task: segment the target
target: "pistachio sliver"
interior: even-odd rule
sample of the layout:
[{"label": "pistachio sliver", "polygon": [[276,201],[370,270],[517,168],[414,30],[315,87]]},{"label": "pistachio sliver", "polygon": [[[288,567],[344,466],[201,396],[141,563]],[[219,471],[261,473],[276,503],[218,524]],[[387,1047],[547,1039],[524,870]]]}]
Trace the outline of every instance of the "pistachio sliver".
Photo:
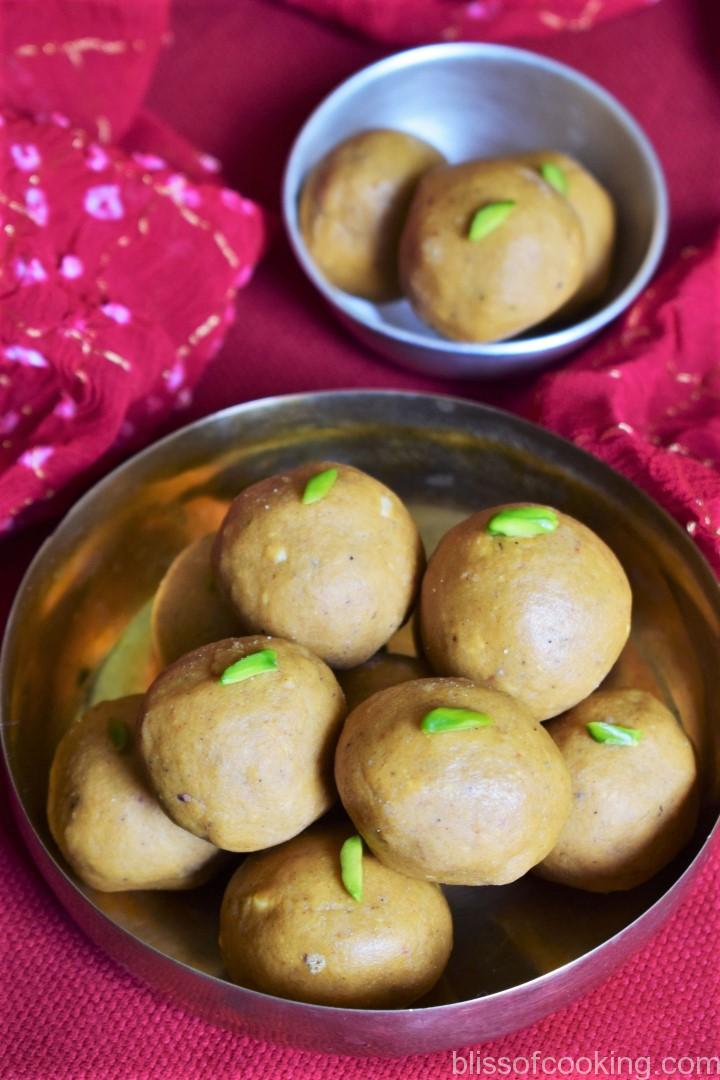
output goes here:
[{"label": "pistachio sliver", "polygon": [[108,723],[108,735],[113,746],[118,752],[123,752],[129,747],[131,739],[130,730],[125,722],[117,718],[111,718]]},{"label": "pistachio sliver", "polygon": [[306,505],[312,504],[321,500],[327,495],[337,480],[338,472],[337,468],[330,468],[314,475],[310,479],[307,483],[302,496],[302,503]]},{"label": "pistachio sliver", "polygon": [[515,201],[507,200],[487,204],[476,211],[471,221],[467,237],[472,241],[482,240],[502,224],[516,205]]},{"label": "pistachio sliver", "polygon": [[630,728],[603,721],[589,722],[586,726],[588,732],[593,739],[598,742],[611,745],[636,745],[643,736],[642,730],[635,728]]},{"label": "pistachio sliver", "polygon": [[262,674],[277,670],[278,666],[276,651],[268,648],[245,656],[232,664],[224,670],[219,680],[222,685],[231,685]]},{"label": "pistachio sliver", "polygon": [[567,174],[563,168],[554,162],[550,161],[545,161],[540,166],[539,172],[545,181],[562,195],[566,195],[568,188]]},{"label": "pistachio sliver", "polygon": [[491,518],[487,525],[487,531],[494,536],[502,536],[528,538],[555,531],[559,523],[557,514],[550,507],[530,505],[532,506],[510,507],[500,511]]},{"label": "pistachio sliver", "polygon": [[486,714],[473,710],[449,707],[438,707],[425,714],[421,722],[421,729],[427,733],[440,733],[469,730],[492,725],[492,719]]},{"label": "pistachio sliver", "polygon": [[344,887],[351,897],[357,902],[362,902],[363,896],[363,868],[362,864],[363,846],[362,838],[357,834],[346,839],[340,850],[341,879]]}]

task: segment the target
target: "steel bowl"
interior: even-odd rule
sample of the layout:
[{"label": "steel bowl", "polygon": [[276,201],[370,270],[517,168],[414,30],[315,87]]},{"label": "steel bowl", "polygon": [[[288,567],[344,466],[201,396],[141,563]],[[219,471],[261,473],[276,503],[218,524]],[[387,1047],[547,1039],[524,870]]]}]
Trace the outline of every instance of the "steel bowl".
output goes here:
[{"label": "steel bowl", "polygon": [[[17,594],[0,659],[3,748],[19,826],[37,865],[70,914],[100,947],[148,983],[218,1024],[289,1043],[337,1053],[398,1055],[467,1045],[522,1028],[591,988],[651,935],[678,903],[702,863],[720,804],[720,588],[689,537],[657,505],[609,468],[570,444],[513,416],[467,401],[416,394],[352,392],[294,396],[244,404],[199,421],[151,447],[108,476],[75,506],[36,556]],[[409,502],[430,548],[452,523],[478,507],[512,499],[555,504],[593,527],[618,553],[631,579],[635,599],[631,641],[608,682],[651,689],[678,714],[696,747],[703,769],[703,811],[693,841],[671,865],[638,890],[605,896],[586,894],[528,876],[508,887],[449,888],[457,941],[448,969],[435,990],[411,1010],[369,1011],[310,1006],[253,992],[225,981],[217,946],[217,911],[226,876],[194,892],[101,894],[78,883],[50,838],[45,813],[48,770],[57,741],[90,696],[110,697],[142,688],[147,675],[147,604],[171,559],[190,539],[215,527],[230,497],[250,481],[311,459],[350,461],[378,476]]]},{"label": "steel bowl", "polygon": [[[391,361],[425,373],[453,377],[500,377],[541,368],[580,347],[631,304],[653,275],[663,250],[668,229],[668,203],[665,181],[656,154],[638,124],[616,99],[596,83],[568,66],[528,51],[491,44],[456,43],[425,46],[395,54],[358,72],[327,96],[306,121],[291,150],[284,177],[283,213],[289,240],[304,271],[341,320],[357,338]],[[375,127],[397,128],[435,144],[451,163],[551,147],[569,153],[589,168],[610,192],[618,212],[617,244],[610,283],[601,301],[570,326],[536,328],[513,340],[489,344],[461,343],[441,337],[417,317],[407,300],[375,303],[353,296],[331,285],[317,269],[304,244],[298,221],[298,199],[306,174],[336,143],[358,131]]]}]

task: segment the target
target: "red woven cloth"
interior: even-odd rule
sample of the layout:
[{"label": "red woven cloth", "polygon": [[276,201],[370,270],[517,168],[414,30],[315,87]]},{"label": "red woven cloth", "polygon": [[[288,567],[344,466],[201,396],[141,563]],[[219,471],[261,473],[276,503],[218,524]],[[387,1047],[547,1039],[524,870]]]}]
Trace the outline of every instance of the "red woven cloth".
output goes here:
[{"label": "red woven cloth", "polygon": [[88,134],[106,143],[117,141],[130,128],[142,103],[163,42],[167,40],[169,0],[70,0],[2,0],[0,7],[0,42],[3,60],[0,87],[3,104],[29,114],[68,116]]},{"label": "red woven cloth", "polygon": [[[702,388],[710,388],[717,330],[717,304],[710,304],[717,257],[674,262],[688,244],[706,249],[720,216],[720,107],[715,48],[720,39],[720,10],[714,1],[666,0],[652,8],[598,25],[586,34],[549,36],[523,43],[576,66],[614,91],[646,127],[669,175],[673,218],[668,277],[662,277],[662,304],[641,321],[651,332],[646,341],[660,360],[645,368],[639,340],[592,370],[586,359],[601,360],[604,343],[537,382],[525,380],[497,386],[445,382],[394,369],[359,346],[337,325],[300,273],[285,245],[277,243],[237,301],[238,316],[221,351],[197,386],[188,419],[252,397],[320,388],[381,387],[461,394],[576,427],[564,434],[602,433],[621,422],[635,427],[595,441],[595,448],[645,484],[674,468],[654,490],[685,526],[693,520],[707,552],[713,540],[691,503],[696,494],[716,509],[712,462],[718,463],[717,442],[708,454],[687,440],[697,427],[708,440],[716,432],[711,392],[691,403],[693,424],[660,415],[654,451],[639,413],[649,418],[652,400],[688,402],[697,386],[675,376],[703,372]],[[34,870],[11,823],[0,831],[0,955],[0,1076],[15,1078],[216,1078],[346,1080],[450,1077],[453,1056],[443,1053],[399,1061],[353,1061],[280,1048],[224,1032],[171,1005],[113,964],[73,926]],[[262,0],[176,0],[174,50],[162,53],[149,101],[155,112],[222,159],[225,175],[251,197],[273,205],[290,141],[307,113],[339,80],[387,51],[373,43]],[[720,1054],[720,992],[716,944],[720,930],[720,856],[716,850],[686,902],[653,941],[593,993],[528,1030],[481,1047],[486,1057],[515,1059],[539,1050],[553,1076],[551,1058],[615,1054],[614,1076],[688,1075],[693,1062],[664,1059]],[[41,534],[36,528],[2,540],[0,609],[4,611]],[[634,369],[647,394],[636,392],[630,413],[624,381]],[[704,470],[675,492],[684,464]],[[589,394],[596,395],[597,426],[580,406]],[[679,330],[665,345],[654,333],[659,326]],[[610,1062],[592,1064],[591,1076],[608,1075]],[[584,1060],[578,1069],[562,1065],[564,1076],[588,1073]],[[690,309],[681,304],[686,287],[696,297]],[[688,447],[693,457],[671,449],[673,440]],[[617,1066],[619,1054],[633,1059],[636,1067]],[[676,370],[659,370],[674,359]]]},{"label": "red woven cloth", "polygon": [[601,457],[656,498],[693,536],[715,569],[720,573],[720,237],[717,233],[711,245],[702,249],[689,247],[604,337],[571,364],[540,381],[528,410],[532,418]]},{"label": "red woven cloth", "polygon": [[[258,205],[217,183],[218,162],[194,150],[166,126],[145,116],[131,129],[165,30],[165,0],[145,5],[132,1],[15,5],[4,0],[0,12],[5,15],[7,72],[0,116],[0,219],[2,242],[0,269],[0,533],[10,531],[20,519],[58,508],[57,493],[108,467],[119,453],[147,442],[167,414],[190,403],[193,389],[233,319],[235,291],[248,282],[263,245],[263,217]],[[111,136],[125,134],[125,150],[109,144]],[[10,104],[23,107],[23,113],[11,112]]]},{"label": "red woven cloth", "polygon": [[416,0],[410,5],[404,0],[287,0],[292,4],[321,16],[337,19],[350,27],[361,30],[380,40],[400,44],[415,44],[439,40],[477,40],[508,41],[520,36],[535,36],[562,31],[579,32],[589,30],[602,21],[658,2],[658,0]]}]

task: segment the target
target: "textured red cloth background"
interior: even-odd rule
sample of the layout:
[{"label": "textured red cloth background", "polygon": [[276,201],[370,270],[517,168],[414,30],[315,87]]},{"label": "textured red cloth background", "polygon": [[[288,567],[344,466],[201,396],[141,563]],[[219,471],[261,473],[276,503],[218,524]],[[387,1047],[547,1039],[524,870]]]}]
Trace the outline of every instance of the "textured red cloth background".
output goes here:
[{"label": "textured red cloth background", "polygon": [[291,4],[319,15],[332,17],[353,28],[360,29],[377,39],[391,43],[408,45],[440,40],[488,40],[506,42],[518,36],[538,36],[559,31],[586,31],[605,20],[660,0],[413,0],[412,7],[404,0],[286,0]]},{"label": "textured red cloth background", "polygon": [[235,291],[247,284],[264,246],[264,215],[257,205],[219,183],[217,160],[194,149],[161,120],[138,112],[166,32],[169,0],[86,0],[71,5],[52,0],[32,5],[0,0],[0,52],[3,76],[0,93],[0,534],[12,531],[29,519],[60,513],[81,485],[109,468],[121,455],[148,442],[161,419],[190,403],[193,389],[233,320]]},{"label": "textured red cloth background", "polygon": [[655,497],[692,535],[716,570],[720,573],[720,232],[702,250],[691,246],[654,282],[615,327],[570,364],[541,379],[526,409],[535,420],[601,457]]},{"label": "textured red cloth background", "polygon": [[[106,470],[120,454],[148,442],[160,417],[189,404],[194,386],[217,350],[234,315],[235,290],[248,282],[263,244],[263,218],[257,204],[218,184],[209,171],[193,181],[156,153],[126,152],[94,141],[79,129],[52,121],[41,122],[5,111],[1,152],[5,242],[0,272],[0,531],[9,532],[25,517],[59,510],[58,494],[66,505],[74,482]],[[202,156],[194,153],[190,162],[199,173]]]},{"label": "textured red cloth background", "polygon": [[0,16],[0,38],[3,56],[0,86],[3,103],[26,113],[69,116],[92,137],[106,143],[117,141],[129,128],[144,98],[160,50],[168,30],[169,0],[124,0],[121,12],[115,0],[45,0],[29,3],[24,0],[3,0]]},{"label": "textured red cloth background", "polygon": [[[221,1032],[169,1005],[110,962],[74,928],[37,876],[11,824],[0,832],[3,901],[0,917],[3,980],[0,986],[0,1068],[6,1077],[259,1077],[378,1078],[450,1076],[450,1053],[395,1062],[355,1062],[277,1048]],[[275,197],[290,140],[310,108],[341,78],[385,52],[381,47],[260,0],[178,0],[174,17],[175,49],[162,57],[149,95],[152,108],[185,135],[221,158],[229,180],[268,205]],[[672,258],[688,245],[707,245],[720,215],[719,83],[713,49],[720,40],[720,11],[715,1],[665,0],[659,5],[598,26],[586,34],[549,37],[526,44],[577,66],[616,93],[647,129],[667,169],[673,207]],[[484,1055],[516,1057],[537,1050],[546,1055],[620,1054],[651,1059],[657,1076],[666,1055],[720,1054],[718,951],[720,857],[716,851],[688,900],[656,939],[595,992],[525,1032],[484,1046]],[[538,386],[529,380],[492,388],[426,379],[388,367],[344,335],[303,280],[284,244],[278,242],[238,302],[238,318],[222,351],[198,387],[190,415],[200,415],[233,402],[263,395],[315,388],[363,386],[413,388],[457,393],[561,420],[562,395],[575,393],[551,375]],[[0,601],[4,609],[42,533],[36,528],[3,542]],[[691,330],[713,297],[712,285],[690,259],[686,268],[700,301],[687,329]],[[607,427],[624,421],[619,381],[599,368],[581,372],[572,377],[615,381]],[[654,468],[653,462],[633,461],[632,443],[607,441],[622,468]],[[672,278],[658,319],[674,319]],[[675,337],[665,361],[684,357],[684,338]],[[653,366],[657,395],[669,394],[664,376]],[[620,362],[644,362],[630,350]],[[712,419],[699,415],[698,428]]]}]

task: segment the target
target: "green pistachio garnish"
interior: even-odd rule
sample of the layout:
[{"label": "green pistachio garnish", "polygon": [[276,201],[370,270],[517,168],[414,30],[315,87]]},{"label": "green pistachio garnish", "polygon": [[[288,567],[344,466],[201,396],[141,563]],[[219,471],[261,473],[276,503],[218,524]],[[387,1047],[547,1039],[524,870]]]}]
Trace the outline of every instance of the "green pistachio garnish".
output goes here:
[{"label": "green pistachio garnish", "polygon": [[545,181],[562,195],[566,195],[568,187],[567,176],[564,170],[554,162],[546,161],[541,164],[539,171]]},{"label": "green pistachio garnish", "polygon": [[123,752],[128,748],[131,740],[131,733],[126,723],[119,719],[113,718],[108,721],[108,735],[113,746],[118,752]]},{"label": "green pistachio garnish", "polygon": [[553,510],[546,506],[534,506],[511,507],[497,513],[490,519],[487,525],[487,531],[494,536],[502,536],[528,538],[555,531],[559,523],[557,515]]},{"label": "green pistachio garnish", "polygon": [[588,732],[593,739],[598,742],[613,745],[621,745],[625,746],[637,744],[643,736],[642,730],[635,728],[629,728],[607,722],[599,721],[587,723],[586,727]]},{"label": "green pistachio garnish", "polygon": [[349,838],[343,843],[340,852],[341,879],[346,890],[355,901],[362,902],[363,896],[363,868],[362,864],[363,844],[362,839],[358,834]]},{"label": "green pistachio garnish", "polygon": [[478,241],[483,239],[502,224],[516,205],[515,201],[507,200],[488,204],[477,210],[472,219],[467,237],[472,241]]},{"label": "green pistachio garnish", "polygon": [[438,707],[427,713],[421,721],[421,729],[427,733],[439,733],[460,731],[484,727],[492,724],[492,719],[486,714],[469,709],[446,707]]},{"label": "green pistachio garnish", "polygon": [[311,477],[306,486],[301,500],[303,504],[308,505],[321,500],[327,495],[333,486],[338,476],[338,471],[335,467],[323,471]]},{"label": "green pistachio garnish", "polygon": [[277,670],[278,666],[276,650],[271,649],[265,649],[255,653],[245,656],[225,669],[220,677],[220,683],[224,685],[231,685],[262,674]]}]

